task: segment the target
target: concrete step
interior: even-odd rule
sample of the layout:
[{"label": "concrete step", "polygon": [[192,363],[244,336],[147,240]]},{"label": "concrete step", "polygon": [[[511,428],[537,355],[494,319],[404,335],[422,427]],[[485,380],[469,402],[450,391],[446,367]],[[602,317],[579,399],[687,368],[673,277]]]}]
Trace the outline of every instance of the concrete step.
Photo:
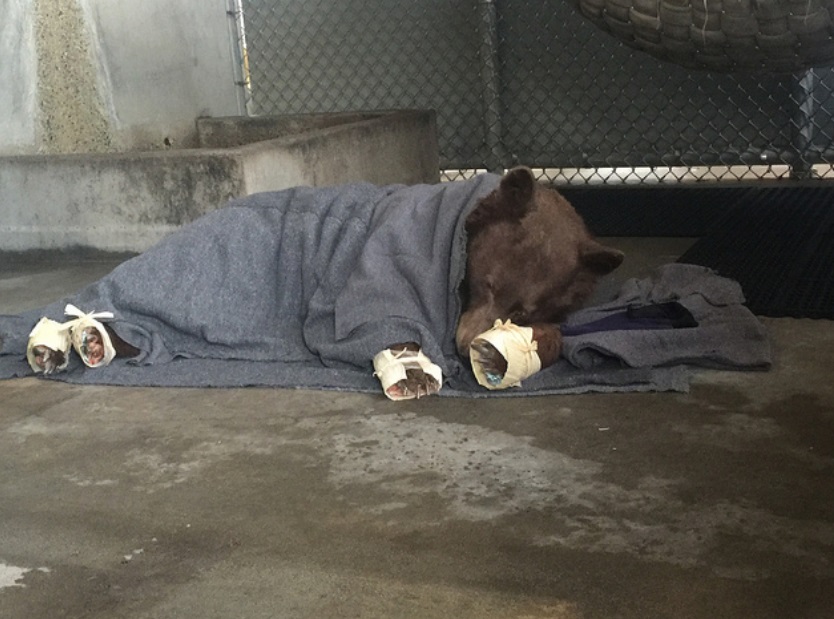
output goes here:
[{"label": "concrete step", "polygon": [[2,156],[0,169],[0,252],[81,247],[110,251],[143,251],[178,227],[224,205],[230,199],[258,192],[302,185],[323,186],[364,180],[378,184],[438,182],[439,167],[435,117],[432,111],[396,110],[370,113],[313,114],[288,116],[203,118],[196,121],[202,147],[193,149],[91,154]]}]

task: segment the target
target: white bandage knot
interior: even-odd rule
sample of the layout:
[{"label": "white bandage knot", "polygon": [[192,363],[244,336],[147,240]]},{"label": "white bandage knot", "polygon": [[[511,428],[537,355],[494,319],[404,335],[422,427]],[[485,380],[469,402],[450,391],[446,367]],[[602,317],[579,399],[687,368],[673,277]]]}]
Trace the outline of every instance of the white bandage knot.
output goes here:
[{"label": "white bandage knot", "polygon": [[509,320],[503,321],[499,319],[494,322],[493,328],[479,335],[472,341],[483,340],[492,345],[504,358],[507,364],[507,369],[502,377],[485,372],[482,364],[484,359],[479,351],[474,347],[470,347],[470,359],[473,372],[479,384],[491,390],[504,389],[510,387],[520,386],[522,380],[540,371],[541,363],[537,350],[537,343],[533,339],[533,329],[529,327],[521,327],[514,324]]}]

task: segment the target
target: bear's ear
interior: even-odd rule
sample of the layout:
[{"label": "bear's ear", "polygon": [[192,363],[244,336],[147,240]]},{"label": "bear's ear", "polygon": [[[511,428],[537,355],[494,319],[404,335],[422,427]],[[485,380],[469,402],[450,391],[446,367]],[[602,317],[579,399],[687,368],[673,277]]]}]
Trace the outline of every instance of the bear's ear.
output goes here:
[{"label": "bear's ear", "polygon": [[493,223],[504,222],[519,222],[534,205],[533,195],[535,190],[535,181],[532,171],[524,167],[518,167],[509,171],[502,177],[498,188],[482,199],[467,217],[466,224],[467,233],[471,235]]},{"label": "bear's ear", "polygon": [[600,276],[608,274],[620,266],[624,258],[623,252],[603,245],[592,239],[590,239],[584,242],[580,250],[580,260],[583,266],[595,274]]},{"label": "bear's ear", "polygon": [[522,166],[511,169],[502,177],[499,188],[506,212],[512,213],[520,218],[527,212],[532,205],[532,199],[536,181],[531,169]]}]

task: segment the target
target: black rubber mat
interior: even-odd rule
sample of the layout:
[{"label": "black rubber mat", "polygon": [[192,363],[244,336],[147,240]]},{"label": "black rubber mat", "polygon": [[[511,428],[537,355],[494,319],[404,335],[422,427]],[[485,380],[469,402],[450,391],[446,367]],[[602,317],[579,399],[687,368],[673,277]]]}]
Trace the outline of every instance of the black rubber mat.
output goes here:
[{"label": "black rubber mat", "polygon": [[642,236],[701,237],[709,231],[716,220],[722,216],[744,194],[742,189],[678,186],[674,187],[654,186],[592,187],[559,187],[559,191],[569,200],[583,217],[590,230],[597,236]]},{"label": "black rubber mat", "polygon": [[748,192],[712,226],[711,230],[685,253],[678,261],[703,265],[714,269],[720,274],[736,280],[741,284],[749,307],[754,313],[765,316],[781,316],[834,319],[834,187],[802,187]]},{"label": "black rubber mat", "polygon": [[834,184],[809,186],[709,187],[566,188],[561,190],[583,216],[592,232],[600,236],[676,236],[701,238],[678,260],[709,267],[741,284],[751,310],[759,315],[834,319]]}]

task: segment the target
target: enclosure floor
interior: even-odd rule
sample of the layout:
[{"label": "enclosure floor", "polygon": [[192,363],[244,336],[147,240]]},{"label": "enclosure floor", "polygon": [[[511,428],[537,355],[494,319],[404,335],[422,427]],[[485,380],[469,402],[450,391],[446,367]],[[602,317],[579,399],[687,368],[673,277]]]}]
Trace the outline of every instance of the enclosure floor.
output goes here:
[{"label": "enclosure floor", "polygon": [[[379,395],[268,389],[186,389],[86,387],[29,378],[0,382],[0,616],[5,619],[108,618],[502,618],[829,618],[834,610],[834,321],[763,319],[773,339],[775,367],[767,373],[700,372],[689,393],[616,394],[496,399],[432,399],[394,403]],[[21,261],[0,263],[0,311],[9,313],[50,302],[105,274],[115,262],[102,259],[57,262]],[[608,239],[629,254],[622,268],[603,283],[601,296],[655,265],[673,261],[690,244],[686,239]]]}]

